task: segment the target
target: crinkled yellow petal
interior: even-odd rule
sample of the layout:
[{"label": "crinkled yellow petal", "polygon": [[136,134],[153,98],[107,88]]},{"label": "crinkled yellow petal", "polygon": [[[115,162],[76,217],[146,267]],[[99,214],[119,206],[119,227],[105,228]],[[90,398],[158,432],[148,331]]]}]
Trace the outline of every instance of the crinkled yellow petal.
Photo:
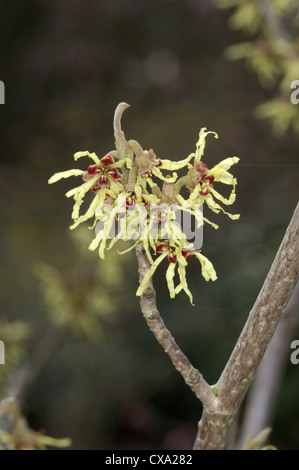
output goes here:
[{"label": "crinkled yellow petal", "polygon": [[196,145],[195,160],[197,162],[199,162],[201,159],[204,153],[206,142],[206,136],[209,134],[214,134],[215,138],[218,139],[218,134],[215,132],[211,131],[207,131],[207,128],[202,128],[199,133],[199,139]]},{"label": "crinkled yellow petal", "polygon": [[148,194],[147,187],[146,189],[147,183],[147,179],[149,178],[145,178],[144,175],[137,175],[136,184],[139,184],[142,189],[143,192],[147,194]]},{"label": "crinkled yellow petal", "polygon": [[69,198],[75,195],[77,191],[81,188],[82,184],[81,185],[74,188],[73,188],[66,193],[65,195],[68,199]]},{"label": "crinkled yellow petal", "polygon": [[161,180],[170,183],[174,183],[177,179],[177,173],[173,173],[173,176],[171,177],[168,176],[164,177],[164,176],[158,167],[153,166],[151,169],[152,173]]},{"label": "crinkled yellow petal", "polygon": [[80,207],[83,202],[83,199],[85,195],[92,187],[95,183],[99,176],[95,176],[90,180],[81,185],[78,189],[74,196],[75,204],[73,208],[72,217],[73,219],[77,219],[79,216],[79,211]]},{"label": "crinkled yellow petal", "polygon": [[177,244],[183,248],[184,248],[185,245],[187,240],[186,237],[185,233],[183,232],[180,224],[172,220],[169,224],[169,237],[170,245],[173,246],[172,243]]},{"label": "crinkled yellow petal", "polygon": [[100,160],[94,152],[92,153],[91,153],[88,151],[79,151],[74,154],[74,159],[75,161],[82,157],[87,156],[93,160],[96,164],[100,164]]},{"label": "crinkled yellow petal", "polygon": [[208,195],[206,198],[205,202],[206,202],[208,206],[213,212],[218,213],[221,211],[225,214],[229,216],[232,220],[236,220],[240,218],[240,214],[231,214],[227,212],[217,203],[216,203],[211,195]]},{"label": "crinkled yellow petal", "polygon": [[101,240],[97,235],[92,241],[89,246],[88,248],[90,251],[94,251],[99,245]]},{"label": "crinkled yellow petal", "polygon": [[173,171],[179,170],[180,169],[186,166],[189,168],[192,168],[192,165],[189,163],[190,161],[195,155],[194,153],[191,153],[188,157],[182,160],[178,161],[173,161],[166,159],[162,159],[161,161],[162,165],[159,167],[162,169]]},{"label": "crinkled yellow petal", "polygon": [[236,182],[235,178],[227,171],[231,166],[239,162],[239,158],[235,157],[231,157],[233,158],[228,158],[216,165],[211,169],[207,172],[207,175],[213,175],[215,179],[215,181],[224,183],[225,184],[235,184]]},{"label": "crinkled yellow petal", "polygon": [[156,195],[152,194],[144,194],[143,192],[143,196],[142,194],[144,200],[149,202],[152,205],[159,204],[160,200]]},{"label": "crinkled yellow petal", "polygon": [[95,196],[86,213],[78,218],[75,222],[69,229],[73,229],[83,222],[94,216],[97,208],[102,205],[106,197],[106,195],[105,191],[99,190]]},{"label": "crinkled yellow petal", "polygon": [[146,178],[146,181],[148,185],[152,188],[158,185],[157,184],[156,182],[155,182],[150,178]]},{"label": "crinkled yellow petal", "polygon": [[139,296],[144,292],[151,277],[152,277],[158,266],[168,254],[167,250],[166,252],[162,253],[153,263],[148,270],[141,283],[136,293],[137,296]]},{"label": "crinkled yellow petal", "polygon": [[128,158],[130,157],[124,159],[122,159],[126,161],[127,168],[130,170],[132,167],[132,158]]},{"label": "crinkled yellow petal", "polygon": [[[123,159],[117,161],[117,162],[109,164],[109,169],[112,168],[120,168],[125,165],[127,165],[128,168],[128,164],[132,164],[132,160],[129,158],[125,158]],[[108,154],[106,155],[110,155],[112,154]]]},{"label": "crinkled yellow petal", "polygon": [[51,184],[56,182],[63,178],[67,178],[71,176],[81,176],[83,172],[82,170],[76,169],[70,169],[72,170],[67,170],[62,172],[56,173],[48,180],[48,183]]},{"label": "crinkled yellow petal", "polygon": [[[150,239],[150,245],[149,243],[149,239],[148,237],[144,237],[144,239],[142,241],[144,249],[146,253],[148,259],[151,264],[153,264],[153,260],[150,251],[150,246],[152,246],[151,241],[152,243],[152,239]],[[154,250],[154,252],[156,252],[155,245],[153,242]]]},{"label": "crinkled yellow petal", "polygon": [[226,205],[230,205],[234,203],[236,198],[236,195],[234,191],[232,191],[229,197],[229,199],[225,198],[212,187],[209,188],[210,191],[213,195],[215,197],[219,200]]},{"label": "crinkled yellow petal", "polygon": [[[213,223],[203,216],[202,211],[198,210],[189,209],[190,205],[193,204],[189,201],[191,200],[186,200],[179,195],[175,196],[180,204],[179,210],[180,209],[181,211],[185,211],[191,214],[195,217],[197,224],[197,228],[201,227],[204,221],[214,227],[213,228],[217,229],[220,227],[219,226]],[[201,205],[197,203],[196,205]]]},{"label": "crinkled yellow petal", "polygon": [[56,439],[49,436],[39,436],[37,439],[38,445],[48,446],[60,448],[68,447],[72,445],[72,443],[71,439],[68,438]]},{"label": "crinkled yellow petal", "polygon": [[138,183],[136,184],[135,185],[135,192],[137,200],[137,203],[140,204],[142,203],[142,188]]},{"label": "crinkled yellow petal", "polygon": [[99,255],[101,259],[105,259],[104,253],[111,229],[113,224],[115,220],[115,216],[117,211],[117,207],[113,207],[113,209],[104,215],[105,215],[106,220],[103,227],[97,234],[97,235],[91,243],[88,248],[89,250],[94,251],[99,245]]},{"label": "crinkled yellow petal", "polygon": [[217,224],[213,223],[207,219],[205,218],[203,218],[204,221],[212,226],[213,226],[214,229],[218,229],[219,227]]},{"label": "crinkled yellow petal", "polygon": [[166,271],[166,278],[168,289],[169,289],[170,297],[173,298],[175,297],[175,293],[174,280],[176,263],[174,263],[170,262],[168,267]]},{"label": "crinkled yellow petal", "polygon": [[201,210],[197,210],[185,208],[181,208],[182,211],[187,212],[194,216],[197,223],[196,228],[200,228],[204,223],[203,213]]},{"label": "crinkled yellow petal", "polygon": [[187,262],[185,258],[184,258],[181,253],[178,257],[178,272],[180,280],[180,284],[176,287],[175,293],[179,293],[182,288],[188,296],[192,305],[194,305],[193,302],[193,297],[191,291],[189,290],[186,278],[186,267],[188,263]]},{"label": "crinkled yellow petal", "polygon": [[[129,252],[135,248],[136,246],[140,241],[141,240],[137,240],[134,244],[127,249],[122,251],[117,251],[117,253],[121,255],[124,254],[128,253]],[[109,248],[110,250],[110,245]]]},{"label": "crinkled yellow petal", "polygon": [[124,187],[122,183],[120,181],[116,180],[115,180],[109,175],[108,174],[109,184],[109,189],[105,188],[102,189],[106,189],[106,194],[109,194],[112,198],[116,199],[120,192],[120,191],[124,191]]},{"label": "crinkled yellow petal", "polygon": [[192,208],[195,204],[203,204],[205,200],[205,198],[200,194],[201,190],[201,186],[199,183],[192,191],[188,200],[189,206],[190,204]]},{"label": "crinkled yellow petal", "polygon": [[211,280],[214,281],[217,279],[217,275],[213,266],[211,262],[204,256],[200,253],[198,252],[194,252],[194,254],[199,261],[200,261],[201,265],[202,274],[205,280],[207,281]]},{"label": "crinkled yellow petal", "polygon": [[176,198],[179,203],[182,207],[190,207],[190,203],[189,199],[187,200],[183,198],[179,193],[177,196],[176,194]]},{"label": "crinkled yellow petal", "polygon": [[104,238],[103,238],[100,243],[99,252],[99,256],[101,259],[105,259],[105,255],[104,253],[105,251],[108,238],[108,237]]}]

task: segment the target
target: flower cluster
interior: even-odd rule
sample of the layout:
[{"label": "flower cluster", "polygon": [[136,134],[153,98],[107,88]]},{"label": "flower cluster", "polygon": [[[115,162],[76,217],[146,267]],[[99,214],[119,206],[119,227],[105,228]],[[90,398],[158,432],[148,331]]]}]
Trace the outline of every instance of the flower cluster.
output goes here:
[{"label": "flower cluster", "polygon": [[[191,257],[197,258],[201,264],[202,275],[207,280],[216,280],[217,276],[212,264],[188,239],[179,219],[180,214],[187,214],[195,218],[197,230],[206,222],[217,228],[219,227],[204,217],[200,208],[205,204],[215,213],[223,212],[233,219],[240,217],[226,212],[220,204],[231,205],[235,200],[235,189],[237,182],[228,169],[240,159],[235,157],[226,159],[210,169],[202,160],[208,133],[218,138],[216,133],[201,129],[195,152],[180,161],[173,161],[157,157],[153,150],[144,150],[136,140],[126,141],[120,122],[124,110],[129,106],[125,103],[120,103],[115,111],[114,128],[116,148],[100,159],[96,154],[87,151],[75,153],[74,158],[88,157],[94,162],[85,171],[74,169],[55,174],[50,178],[49,184],[70,176],[81,176],[84,183],[66,193],[66,197],[73,197],[74,201],[72,216],[73,222],[72,229],[89,219],[93,219],[92,228],[96,229],[96,236],[89,246],[90,251],[98,249],[100,258],[105,258],[105,252],[113,247],[120,239],[134,242],[125,252],[134,248],[138,243],[142,244],[149,261],[150,266],[137,291],[137,296],[145,292],[148,282],[161,262],[167,258],[169,264],[166,271],[166,277],[171,299],[183,289],[193,303],[192,295],[188,287],[186,277],[186,268]],[[227,198],[223,197],[214,187],[215,183],[222,183],[232,186],[231,195]],[[93,198],[85,213],[80,213],[81,206],[87,193],[93,194]],[[174,279],[177,267],[179,282],[175,287]],[[184,176],[179,177],[176,171],[187,169]],[[188,190],[188,197],[180,195],[184,187]]]}]

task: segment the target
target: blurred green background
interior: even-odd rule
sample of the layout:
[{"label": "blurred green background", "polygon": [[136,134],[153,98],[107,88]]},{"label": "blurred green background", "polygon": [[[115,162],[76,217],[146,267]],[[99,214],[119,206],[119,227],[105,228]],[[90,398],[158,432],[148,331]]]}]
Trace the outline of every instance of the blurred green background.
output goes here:
[{"label": "blurred green background", "polygon": [[[79,150],[95,151],[100,157],[114,148],[112,121],[115,107],[123,100],[132,106],[124,115],[123,127],[127,137],[137,139],[145,149],[152,148],[160,158],[182,159],[194,150],[200,128],[205,127],[220,134],[217,141],[209,137],[204,160],[210,168],[222,159],[236,155],[241,162],[231,169],[238,179],[237,200],[230,212],[242,214],[239,222],[205,211],[205,215],[221,226],[218,231],[207,225],[204,230],[203,252],[213,263],[219,277],[215,283],[205,283],[196,262],[190,262],[188,277],[196,306],[192,307],[183,293],[170,301],[162,265],[154,277],[158,306],[165,322],[183,350],[210,384],[217,381],[266,276],[298,200],[298,137],[290,130],[282,137],[274,137],[269,123],[255,119],[255,107],[274,96],[275,90],[263,90],[255,74],[239,62],[228,62],[223,55],[226,46],[244,41],[244,33],[230,30],[227,23],[230,12],[216,9],[209,0],[150,1],[144,0],[110,1],[80,0],[2,0],[0,6],[0,78],[5,83],[6,103],[0,110],[0,340],[10,323],[23,322],[29,328],[23,339],[12,331],[6,340],[8,363],[0,372],[10,371],[2,382],[7,381],[16,364],[32,360],[38,370],[23,399],[23,411],[32,428],[56,437],[71,437],[74,449],[187,449],[192,447],[202,408],[175,370],[143,320],[135,294],[138,282],[137,263],[133,252],[119,257],[112,252],[105,262],[86,249],[94,234],[85,226],[70,232],[72,202],[64,197],[65,192],[77,184],[74,178],[49,186],[47,180],[53,173],[76,167],[84,169],[85,162],[74,164],[72,155]],[[299,449],[298,367],[289,364],[282,385],[271,441],[280,448]]]}]

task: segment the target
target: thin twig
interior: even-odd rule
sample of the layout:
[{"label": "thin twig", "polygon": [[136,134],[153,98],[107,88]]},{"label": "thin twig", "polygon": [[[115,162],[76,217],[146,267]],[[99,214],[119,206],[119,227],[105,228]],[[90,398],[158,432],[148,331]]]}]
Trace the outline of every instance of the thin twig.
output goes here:
[{"label": "thin twig", "polygon": [[[150,329],[156,338],[170,358],[175,368],[183,377],[186,383],[192,390],[205,407],[209,409],[212,407],[216,398],[212,389],[206,382],[199,371],[193,366],[177,344],[169,331],[166,327],[157,309],[156,302],[156,295],[153,287],[152,280],[150,280],[147,288],[141,296],[140,303],[143,315]],[[142,245],[138,244],[136,248],[136,252],[138,263],[140,282],[141,282],[149,268],[149,263],[147,257],[143,252]]]},{"label": "thin twig", "polygon": [[267,27],[269,32],[273,37],[274,39],[278,40],[282,40],[287,42],[291,44],[290,34],[284,26],[279,16],[275,14],[273,10],[273,6],[268,1],[262,0],[257,0],[257,4],[263,17],[264,22]]},{"label": "thin twig", "polygon": [[6,386],[6,391],[5,396],[10,397],[15,397],[21,401],[28,386],[31,385],[43,369],[50,361],[61,345],[62,345],[70,331],[67,326],[56,327],[52,325],[41,339],[28,361],[24,363],[21,367],[13,371],[9,377]]}]

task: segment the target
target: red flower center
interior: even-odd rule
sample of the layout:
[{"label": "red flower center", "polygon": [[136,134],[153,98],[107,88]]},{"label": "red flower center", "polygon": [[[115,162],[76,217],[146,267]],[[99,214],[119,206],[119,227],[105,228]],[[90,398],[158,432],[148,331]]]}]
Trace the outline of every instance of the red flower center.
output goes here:
[{"label": "red flower center", "polygon": [[199,183],[201,186],[200,196],[207,196],[210,192],[210,191],[209,187],[213,185],[214,180],[214,176],[212,175],[207,175],[208,171],[209,171],[207,167],[203,162],[199,162],[196,166],[196,170],[199,172]]},{"label": "red flower center", "polygon": [[[177,257],[175,252],[175,248],[170,246],[168,243],[162,243],[156,245],[156,252],[158,253],[162,253],[166,251],[168,251],[168,261],[172,263],[176,263],[177,261]],[[182,251],[182,255],[186,258],[184,259],[188,259],[193,255],[192,251],[183,249]]]},{"label": "red flower center", "polygon": [[111,155],[107,155],[101,159],[99,164],[91,165],[88,168],[87,172],[84,172],[82,175],[83,180],[86,181],[90,180],[91,178],[97,175],[99,176],[96,182],[92,188],[94,192],[98,191],[100,188],[110,186],[110,177],[114,180],[118,180],[122,178],[122,176],[116,168],[110,168],[110,165],[116,163]]}]

